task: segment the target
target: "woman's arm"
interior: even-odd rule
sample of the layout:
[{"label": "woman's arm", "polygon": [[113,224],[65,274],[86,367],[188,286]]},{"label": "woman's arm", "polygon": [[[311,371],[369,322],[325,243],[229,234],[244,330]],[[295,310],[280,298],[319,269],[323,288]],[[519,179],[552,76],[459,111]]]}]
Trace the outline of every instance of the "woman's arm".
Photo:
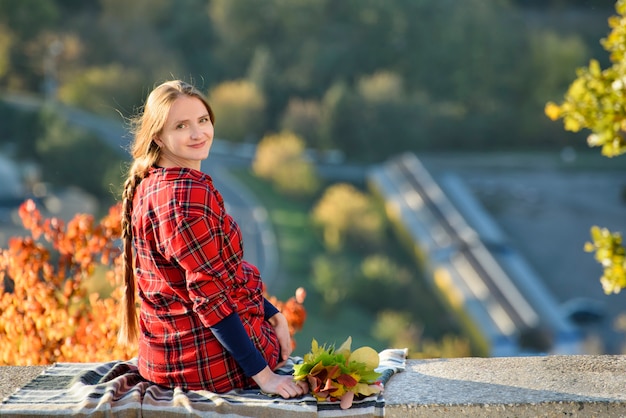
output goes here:
[{"label": "woman's arm", "polygon": [[[264,359],[249,338],[238,315],[239,314],[233,313],[215,325],[210,328],[218,340],[224,347],[235,359],[242,368],[247,376],[251,377],[263,391],[267,393],[278,394],[284,398],[288,398],[302,395],[308,391],[308,385],[304,382],[295,382],[291,376],[278,375],[271,370]],[[283,315],[279,313],[270,318],[282,323],[278,315],[284,319]]]},{"label": "woman's arm", "polygon": [[268,366],[267,363],[250,339],[237,313],[233,313],[228,316],[210,328],[216,338],[225,349],[232,355],[248,377],[252,377]]}]

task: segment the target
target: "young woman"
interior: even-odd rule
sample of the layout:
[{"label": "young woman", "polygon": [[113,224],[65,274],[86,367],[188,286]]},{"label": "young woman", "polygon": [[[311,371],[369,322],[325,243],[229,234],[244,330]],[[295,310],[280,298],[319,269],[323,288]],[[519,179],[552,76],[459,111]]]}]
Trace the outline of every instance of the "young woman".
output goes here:
[{"label": "young woman", "polygon": [[[292,348],[286,318],[263,297],[261,279],[256,267],[244,261],[240,228],[226,212],[222,198],[208,175],[200,171],[202,161],[208,157],[214,134],[214,114],[206,99],[196,88],[182,81],[169,81],[158,86],[149,94],[141,114],[132,121],[134,140],[131,147],[133,160],[123,191],[122,235],[124,246],[125,298],[119,342],[129,344],[139,339],[138,368],[143,378],[160,385],[194,390],[203,389],[221,393],[236,388],[259,387],[262,391],[288,398],[301,395],[308,391],[306,384],[294,382],[291,376],[278,375],[272,371],[289,357]],[[136,314],[135,296],[136,287],[140,298],[139,321]]]}]

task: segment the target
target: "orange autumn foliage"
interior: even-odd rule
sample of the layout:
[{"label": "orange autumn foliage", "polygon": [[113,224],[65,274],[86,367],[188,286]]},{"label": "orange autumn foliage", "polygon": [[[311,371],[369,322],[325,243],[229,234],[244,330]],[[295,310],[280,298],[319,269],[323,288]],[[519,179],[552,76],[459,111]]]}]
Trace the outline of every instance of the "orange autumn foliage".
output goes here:
[{"label": "orange autumn foliage", "polygon": [[[122,283],[121,259],[119,242],[121,205],[111,207],[108,214],[97,224],[92,215],[78,214],[67,223],[57,218],[44,219],[32,199],[20,205],[19,213],[23,226],[32,236],[10,238],[7,249],[0,249],[0,365],[44,365],[56,362],[97,362],[131,358],[137,355],[136,347],[127,348],[117,344]],[[272,298],[287,318],[293,333],[301,329],[305,316],[302,303],[282,302]],[[106,279],[113,289],[110,295],[88,294],[86,283],[102,266],[106,271]]]}]

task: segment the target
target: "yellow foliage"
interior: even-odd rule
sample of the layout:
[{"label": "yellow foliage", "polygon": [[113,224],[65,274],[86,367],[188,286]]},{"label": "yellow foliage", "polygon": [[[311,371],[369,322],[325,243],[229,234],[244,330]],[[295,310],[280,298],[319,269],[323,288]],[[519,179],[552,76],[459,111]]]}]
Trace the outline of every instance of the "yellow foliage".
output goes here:
[{"label": "yellow foliage", "polygon": [[544,113],[552,120],[554,121],[558,119],[561,115],[561,111],[560,107],[553,102],[548,102],[545,107]]},{"label": "yellow foliage", "polygon": [[258,144],[254,160],[252,166],[254,173],[258,176],[265,179],[271,180],[277,167],[294,160],[299,161],[303,160],[304,145],[304,141],[294,134],[287,131],[277,134],[270,134],[265,136]]},{"label": "yellow foliage", "polygon": [[603,274],[600,279],[600,281],[606,294],[619,293],[626,285],[626,252],[622,244],[622,239],[621,234],[612,232],[605,228],[594,226],[591,229],[591,234],[592,242],[586,242],[583,249],[587,252],[595,252],[595,260],[603,266]]},{"label": "yellow foliage", "polygon": [[618,16],[611,17],[608,21],[611,31],[601,42],[606,51],[610,53],[611,66],[603,70],[596,59],[590,61],[588,66],[577,69],[577,78],[573,81],[565,95],[563,102],[559,105],[549,102],[544,109],[545,113],[552,121],[562,117],[565,130],[576,132],[585,129],[591,131],[588,141],[589,146],[596,147],[601,147],[602,154],[608,157],[620,155],[626,152],[625,130],[626,124],[626,104],[625,100],[626,86],[626,59],[623,47],[626,43],[626,0],[617,0],[616,9]]},{"label": "yellow foliage", "polygon": [[369,103],[375,103],[396,102],[402,99],[404,90],[402,78],[396,74],[391,72],[379,72],[370,76],[359,79],[357,86],[357,89],[361,96]]},{"label": "yellow foliage", "polygon": [[325,237],[334,237],[336,242],[326,242],[332,249],[337,249],[344,243],[347,238],[352,238],[356,241],[368,245],[376,245],[382,238],[384,231],[384,218],[371,198],[348,183],[338,183],[328,188],[320,200],[313,209],[312,218],[315,224],[321,228]]},{"label": "yellow foliage", "polygon": [[260,177],[270,181],[282,192],[292,196],[307,196],[316,192],[319,187],[319,183],[314,166],[305,157],[305,145],[303,140],[292,132],[285,131],[278,134],[270,134],[265,136],[258,145],[252,167],[255,174]]},{"label": "yellow foliage", "polygon": [[225,139],[240,142],[246,140],[248,136],[257,134],[261,129],[264,119],[264,114],[266,102],[263,94],[254,83],[243,80],[237,80],[221,83],[209,92],[209,100],[216,116],[216,136]]},{"label": "yellow foliage", "polygon": [[[591,60],[588,67],[577,69],[577,77],[570,86],[561,105],[548,103],[545,108],[545,114],[551,119],[563,118],[565,129],[574,132],[584,129],[591,130],[586,142],[591,147],[601,147],[601,154],[607,157],[613,157],[626,153],[626,58],[624,45],[626,45],[626,0],[617,0],[615,8],[618,15],[610,17],[608,21],[611,32],[601,43],[610,56],[611,66],[603,70],[597,60]],[[585,252],[595,252],[595,258],[603,267],[603,274],[600,280],[606,294],[619,293],[626,285],[626,268],[624,255],[625,251],[619,234],[594,226],[591,230],[592,242],[585,243]]]}]

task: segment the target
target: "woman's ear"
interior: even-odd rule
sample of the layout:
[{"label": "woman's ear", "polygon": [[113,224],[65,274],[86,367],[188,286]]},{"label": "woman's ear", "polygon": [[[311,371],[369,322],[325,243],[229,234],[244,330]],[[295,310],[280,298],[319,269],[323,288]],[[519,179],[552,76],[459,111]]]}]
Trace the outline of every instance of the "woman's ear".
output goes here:
[{"label": "woman's ear", "polygon": [[163,143],[159,137],[154,137],[152,140],[155,144],[157,147],[161,148],[163,145]]}]

